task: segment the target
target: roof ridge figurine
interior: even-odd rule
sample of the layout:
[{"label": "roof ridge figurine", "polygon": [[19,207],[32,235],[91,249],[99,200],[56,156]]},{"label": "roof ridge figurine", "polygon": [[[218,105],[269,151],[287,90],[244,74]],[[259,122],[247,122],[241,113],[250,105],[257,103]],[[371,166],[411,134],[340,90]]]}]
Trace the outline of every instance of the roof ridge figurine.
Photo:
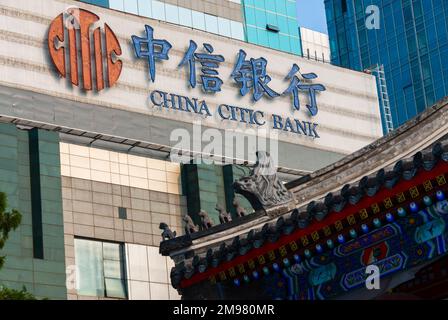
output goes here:
[{"label": "roof ridge figurine", "polygon": [[246,211],[241,205],[239,202],[236,197],[235,197],[233,201],[233,205],[236,211],[238,217],[245,217],[243,216],[247,215]]},{"label": "roof ridge figurine", "polygon": [[217,203],[215,208],[219,213],[219,219],[221,224],[227,223],[232,221],[231,214],[225,210],[223,208],[219,203]]},{"label": "roof ridge figurine", "polygon": [[176,236],[176,231],[173,232],[169,227],[167,224],[162,222],[159,226],[159,229],[163,230],[162,235],[162,241],[174,239]]},{"label": "roof ridge figurine", "polygon": [[186,213],[183,217],[183,221],[186,223],[185,228],[186,235],[187,234],[189,234],[194,233],[199,231],[199,227],[196,225],[194,223],[191,217],[187,214]]},{"label": "roof ridge figurine", "polygon": [[204,210],[200,210],[199,214],[198,214],[201,218],[201,226],[203,230],[206,230],[214,226],[213,222],[206,211]]}]

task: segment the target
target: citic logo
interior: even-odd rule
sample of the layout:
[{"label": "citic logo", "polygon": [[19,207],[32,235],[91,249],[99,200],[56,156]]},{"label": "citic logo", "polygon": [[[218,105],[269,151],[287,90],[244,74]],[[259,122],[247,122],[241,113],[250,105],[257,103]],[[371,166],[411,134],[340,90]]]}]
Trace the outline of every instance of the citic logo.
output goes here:
[{"label": "citic logo", "polygon": [[59,74],[64,78],[69,77],[71,82],[74,86],[78,86],[86,90],[93,90],[95,85],[96,90],[100,91],[107,87],[111,87],[117,82],[122,70],[122,62],[118,58],[122,53],[120,45],[116,36],[109,26],[105,22],[103,33],[99,17],[95,14],[86,10],[75,8],[70,8],[64,13],[62,13],[53,20],[48,31],[48,46],[51,58]]}]

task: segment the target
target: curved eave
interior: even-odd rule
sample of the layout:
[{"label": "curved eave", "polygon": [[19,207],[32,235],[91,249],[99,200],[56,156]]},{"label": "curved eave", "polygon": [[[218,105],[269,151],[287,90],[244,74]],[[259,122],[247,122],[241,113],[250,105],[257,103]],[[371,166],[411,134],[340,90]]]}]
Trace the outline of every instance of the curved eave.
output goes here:
[{"label": "curved eave", "polygon": [[[292,242],[296,242],[305,237],[310,237],[314,232],[322,230],[327,226],[334,225],[337,221],[341,221],[352,215],[358,215],[364,208],[370,208],[375,204],[381,203],[386,199],[394,197],[398,194],[409,191],[413,187],[420,185],[429,180],[434,180],[448,172],[448,163],[444,161],[439,161],[437,165],[430,171],[426,171],[422,169],[410,180],[400,180],[393,189],[382,188],[372,197],[367,196],[363,198],[355,205],[349,204],[339,213],[333,211],[322,221],[314,221],[306,229],[298,229],[288,235],[281,236],[277,241],[272,243],[266,242],[262,247],[253,249],[245,254],[223,263],[216,267],[207,269],[205,272],[198,272],[188,279],[183,279],[180,283],[180,287],[184,288],[212,278],[227,270],[234,268],[251,260],[256,260],[259,256],[264,256],[272,251],[278,251],[281,247],[290,245]],[[358,217],[357,222],[359,226],[360,220]],[[340,232],[347,233],[347,229]]]}]

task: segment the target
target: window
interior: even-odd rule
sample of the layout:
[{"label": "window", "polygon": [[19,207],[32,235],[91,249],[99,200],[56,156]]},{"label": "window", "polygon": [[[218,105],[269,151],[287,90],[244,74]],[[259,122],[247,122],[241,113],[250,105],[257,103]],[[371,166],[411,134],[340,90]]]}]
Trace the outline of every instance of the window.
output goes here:
[{"label": "window", "polygon": [[255,13],[255,9],[253,8],[246,7],[245,10],[245,17],[246,23],[252,25],[256,25]]},{"label": "window", "polygon": [[342,8],[342,12],[345,13],[347,12],[347,2],[346,0],[342,0],[341,4]]},{"label": "window", "polygon": [[152,13],[151,0],[138,0],[138,9],[139,15],[150,18],[152,17]]},{"label": "window", "polygon": [[157,1],[152,1],[152,15],[154,19],[163,20],[164,22],[165,18],[165,5],[163,2]]},{"label": "window", "polygon": [[250,42],[254,43],[258,43],[257,29],[254,27],[247,26],[247,40]]},{"label": "window", "polygon": [[137,14],[138,14],[138,7],[137,0],[128,0],[124,1],[124,11],[128,13]]},{"label": "window", "polygon": [[166,12],[166,21],[169,22],[177,24],[179,24],[179,16],[178,7],[170,4],[165,4]]},{"label": "window", "polygon": [[231,31],[230,20],[224,18],[218,17],[218,24],[219,34],[227,37],[231,37]]},{"label": "window", "polygon": [[[291,50],[290,44],[289,37],[284,35],[280,35],[279,37],[280,45],[280,50],[288,52],[292,51]],[[297,41],[301,41],[299,40],[297,39]]]},{"label": "window", "polygon": [[191,27],[193,26],[192,17],[192,10],[180,7],[179,8],[179,22],[180,24],[186,26]]},{"label": "window", "polygon": [[276,8],[276,12],[278,12],[280,14],[285,15],[287,14],[286,9],[286,2],[284,1],[277,1],[275,2]]},{"label": "window", "polygon": [[192,11],[193,27],[194,28],[201,30],[205,30],[205,20],[204,13],[199,12],[195,11]]},{"label": "window", "polygon": [[294,1],[287,1],[286,4],[286,9],[287,15],[290,17],[294,17],[295,19],[297,10],[296,7],[296,2]]},{"label": "window", "polygon": [[218,21],[217,16],[213,16],[208,14],[204,14],[205,18],[205,21],[206,31],[209,31],[207,32],[218,34]]},{"label": "window", "polygon": [[123,0],[109,0],[109,6],[112,10],[113,9],[121,11],[124,11],[124,5]]},{"label": "window", "polygon": [[118,209],[118,213],[119,219],[125,219],[123,220],[127,219],[127,209],[122,207],[119,207]]},{"label": "window", "polygon": [[83,2],[95,5],[104,7],[108,8],[109,6],[108,0],[82,0],[82,2]]},{"label": "window", "polygon": [[76,281],[77,283],[77,290],[79,295],[116,298],[127,298],[126,282],[125,278],[124,245],[119,243],[105,242],[75,238]]},{"label": "window", "polygon": [[241,40],[245,40],[244,32],[244,28],[242,23],[240,22],[232,21],[232,20],[230,21],[231,27],[232,38],[238,39]]}]

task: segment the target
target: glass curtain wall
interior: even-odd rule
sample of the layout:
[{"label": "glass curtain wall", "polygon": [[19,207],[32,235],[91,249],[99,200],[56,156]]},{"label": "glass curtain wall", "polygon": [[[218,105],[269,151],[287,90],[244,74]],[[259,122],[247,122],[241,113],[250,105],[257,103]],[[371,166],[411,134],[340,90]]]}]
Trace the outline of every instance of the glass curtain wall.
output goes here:
[{"label": "glass curtain wall", "polygon": [[[196,29],[243,41],[245,40],[244,28],[243,23],[225,18],[219,17],[187,8],[185,8],[160,1],[154,0],[80,0],[84,2],[97,5],[128,13],[172,23]],[[239,0],[234,0],[231,2],[239,3]]]},{"label": "glass curtain wall", "polygon": [[[362,71],[378,64],[384,66],[393,124],[395,128],[417,115],[440,99],[448,95],[448,14],[448,0],[325,0],[331,52],[332,63],[340,66]],[[378,7],[379,30],[366,27],[367,8],[372,5]]]},{"label": "glass curtain wall", "polygon": [[243,0],[243,4],[246,26],[247,41],[259,45],[286,52],[292,53],[298,55],[303,55],[301,45],[299,29],[297,18],[296,4],[296,0]]}]

